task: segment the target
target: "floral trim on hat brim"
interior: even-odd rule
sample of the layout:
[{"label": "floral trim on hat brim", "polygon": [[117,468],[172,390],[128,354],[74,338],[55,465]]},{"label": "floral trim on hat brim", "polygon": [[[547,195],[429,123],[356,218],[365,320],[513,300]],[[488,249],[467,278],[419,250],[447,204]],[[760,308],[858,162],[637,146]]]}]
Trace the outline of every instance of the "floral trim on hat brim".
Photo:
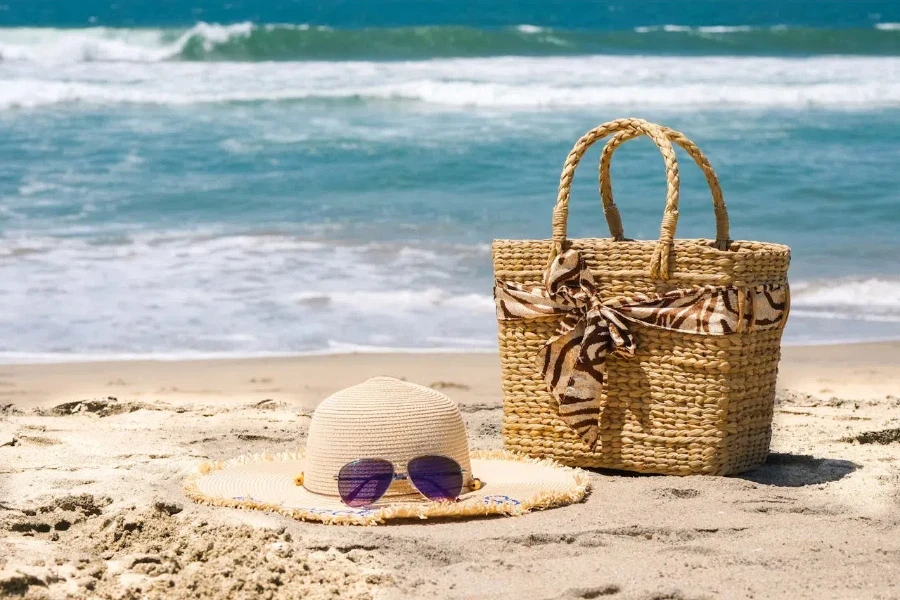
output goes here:
[{"label": "floral trim on hat brim", "polygon": [[518,516],[534,510],[541,510],[580,502],[585,496],[590,486],[588,474],[580,469],[561,465],[549,459],[539,459],[504,450],[484,450],[471,452],[471,458],[481,460],[514,461],[552,468],[570,473],[572,477],[572,485],[564,490],[549,490],[536,493],[525,499],[511,499],[502,495],[485,496],[481,501],[399,503],[387,506],[368,509],[354,509],[349,507],[345,510],[296,508],[245,498],[228,498],[204,494],[199,488],[198,480],[205,475],[234,466],[266,462],[277,462],[303,459],[304,451],[245,455],[223,461],[207,461],[200,464],[196,472],[187,478],[184,484],[184,492],[193,501],[205,505],[271,512],[299,520],[345,525],[375,525],[398,519],[463,518],[496,515]]}]

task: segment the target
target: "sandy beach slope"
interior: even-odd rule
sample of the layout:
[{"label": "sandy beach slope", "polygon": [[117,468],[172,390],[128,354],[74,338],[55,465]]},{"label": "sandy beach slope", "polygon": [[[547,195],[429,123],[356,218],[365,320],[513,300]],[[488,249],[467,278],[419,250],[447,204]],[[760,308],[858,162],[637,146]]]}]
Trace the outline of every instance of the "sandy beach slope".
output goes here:
[{"label": "sandy beach slope", "polygon": [[120,362],[0,367],[0,597],[53,598],[498,598],[503,599],[900,598],[900,365],[900,343],[790,348],[784,350],[772,453],[766,465],[743,475],[725,478],[683,478],[592,472],[593,493],[581,504],[522,517],[463,522],[426,522],[375,528],[324,527],[260,513],[203,507],[184,499],[182,479],[203,459],[302,447],[311,411],[327,394],[375,375],[391,375],[439,388],[460,403],[474,448],[499,448],[501,411],[498,357],[492,354],[367,355],[189,362]]}]

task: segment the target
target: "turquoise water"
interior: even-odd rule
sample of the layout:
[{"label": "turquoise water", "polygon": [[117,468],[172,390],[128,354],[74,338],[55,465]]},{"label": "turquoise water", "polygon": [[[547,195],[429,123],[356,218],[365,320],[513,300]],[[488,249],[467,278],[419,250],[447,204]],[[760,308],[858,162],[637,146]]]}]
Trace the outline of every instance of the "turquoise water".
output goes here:
[{"label": "turquoise water", "polygon": [[[577,137],[600,122],[622,116],[641,116],[683,130],[707,152],[720,176],[732,220],[732,238],[784,242],[792,247],[793,311],[785,339],[791,343],[900,338],[900,203],[900,8],[893,2],[620,3],[454,2],[231,3],[193,2],[163,9],[143,2],[0,2],[0,320],[0,361],[96,357],[249,355],[382,348],[494,348],[489,245],[493,238],[547,237],[561,164]],[[662,162],[653,145],[643,139],[623,146],[613,164],[614,187],[629,238],[654,238],[665,198]],[[596,150],[577,173],[569,231],[577,237],[607,232],[596,192]],[[708,193],[692,162],[682,160],[683,193],[679,237],[711,237],[714,225]]]}]

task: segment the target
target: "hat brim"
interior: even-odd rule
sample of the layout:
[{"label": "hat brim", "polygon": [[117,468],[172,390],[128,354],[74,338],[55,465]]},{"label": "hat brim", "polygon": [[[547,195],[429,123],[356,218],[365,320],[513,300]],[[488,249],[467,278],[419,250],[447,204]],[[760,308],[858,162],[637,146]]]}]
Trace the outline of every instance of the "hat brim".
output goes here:
[{"label": "hat brim", "polygon": [[226,461],[201,463],[197,473],[185,482],[185,494],[196,502],[211,505],[275,512],[294,519],[336,524],[373,525],[396,519],[467,518],[491,515],[519,515],[531,511],[569,504],[582,500],[589,486],[589,479],[584,471],[505,451],[476,451],[471,454],[472,473],[483,482],[481,489],[464,494],[456,501],[387,501],[370,507],[354,508],[344,505],[340,499],[313,493],[294,482],[304,470],[303,452],[244,456]]}]

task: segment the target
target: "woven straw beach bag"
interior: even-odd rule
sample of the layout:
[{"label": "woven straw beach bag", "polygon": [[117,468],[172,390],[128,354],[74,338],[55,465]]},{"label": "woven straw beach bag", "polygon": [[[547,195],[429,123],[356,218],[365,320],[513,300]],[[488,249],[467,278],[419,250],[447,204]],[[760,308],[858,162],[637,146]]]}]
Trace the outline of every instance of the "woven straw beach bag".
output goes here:
[{"label": "woven straw beach bag", "polygon": [[[569,465],[677,475],[700,474],[724,475],[745,471],[763,462],[768,454],[781,338],[789,309],[787,277],[790,249],[778,244],[730,240],[728,218],[718,179],[704,154],[681,133],[638,119],[621,119],[602,124],[579,139],[565,161],[553,215],[551,240],[495,240],[492,246],[504,399],[503,439],[507,449],[555,459]],[[659,241],[626,240],[609,181],[609,166],[614,150],[628,139],[648,135],[664,156],[667,179],[667,195]],[[570,192],[575,169],[589,146],[613,134],[601,157],[601,194],[611,239],[568,239],[566,233]],[[679,201],[679,173],[672,142],[682,147],[702,169],[711,188],[716,219],[716,239],[675,240]]]}]

